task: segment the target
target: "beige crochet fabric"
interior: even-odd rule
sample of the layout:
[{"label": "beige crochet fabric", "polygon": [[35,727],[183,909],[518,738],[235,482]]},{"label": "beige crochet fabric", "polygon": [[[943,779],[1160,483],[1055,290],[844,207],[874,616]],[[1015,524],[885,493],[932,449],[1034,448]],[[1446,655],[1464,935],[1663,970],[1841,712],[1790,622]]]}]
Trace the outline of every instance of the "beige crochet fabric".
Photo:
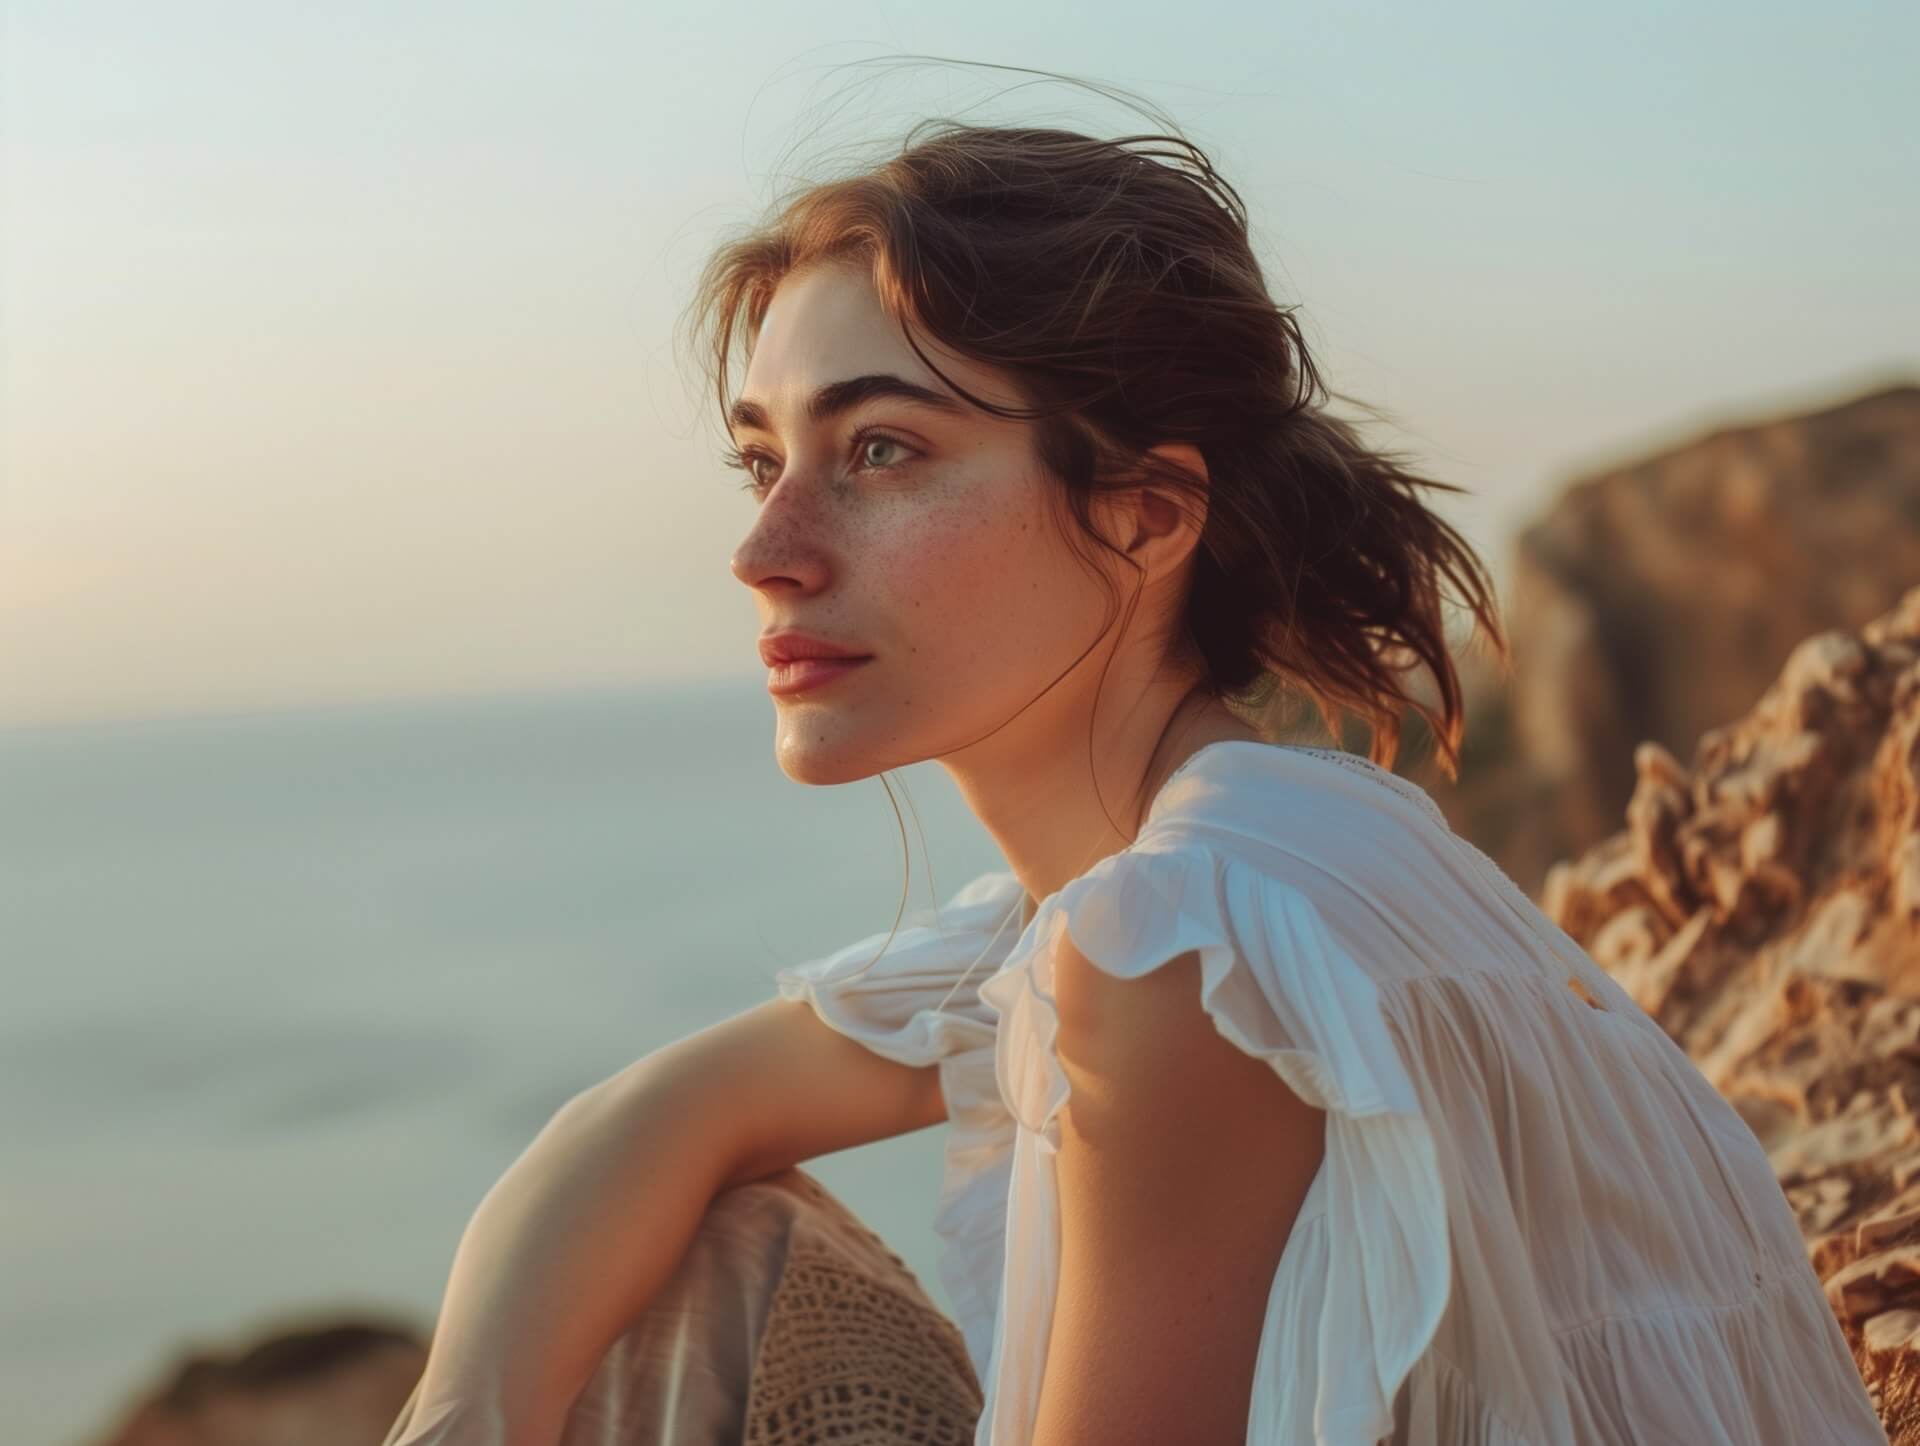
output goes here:
[{"label": "beige crochet fabric", "polygon": [[751,1374],[743,1446],[901,1446],[968,1446],[984,1401],[958,1328],[928,1299],[905,1263],[821,1189],[841,1217],[839,1229],[821,1229],[811,1216],[796,1223]]},{"label": "beige crochet fabric", "polygon": [[[984,1403],[958,1328],[930,1301],[909,1269],[851,1210],[803,1170],[792,1168],[716,1196],[679,1266],[641,1317],[616,1340],[573,1404],[557,1446],[969,1446]],[[417,1383],[386,1439],[385,1446],[512,1446],[512,1436],[493,1405],[508,1383],[493,1378],[476,1384],[454,1379],[428,1400]]]}]

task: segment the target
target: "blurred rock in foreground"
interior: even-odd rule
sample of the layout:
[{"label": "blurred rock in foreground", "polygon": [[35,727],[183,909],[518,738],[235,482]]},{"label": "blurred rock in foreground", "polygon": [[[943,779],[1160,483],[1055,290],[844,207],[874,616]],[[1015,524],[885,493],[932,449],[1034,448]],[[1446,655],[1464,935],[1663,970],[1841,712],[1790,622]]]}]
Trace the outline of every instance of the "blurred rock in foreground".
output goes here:
[{"label": "blurred rock in foreground", "polygon": [[185,1357],[91,1446],[381,1446],[424,1367],[428,1344],[416,1331],[389,1325],[354,1321],[272,1333],[232,1353],[198,1352]]},{"label": "blurred rock in foreground", "polygon": [[1682,1046],[1761,1138],[1806,1236],[1812,1258],[1894,1442],[1920,1442],[1920,921],[1920,586],[1860,632],[1823,632],[1794,647],[1783,671],[1744,718],[1704,733],[1684,764],[1655,741],[1639,745],[1626,829],[1549,872],[1540,903]]}]

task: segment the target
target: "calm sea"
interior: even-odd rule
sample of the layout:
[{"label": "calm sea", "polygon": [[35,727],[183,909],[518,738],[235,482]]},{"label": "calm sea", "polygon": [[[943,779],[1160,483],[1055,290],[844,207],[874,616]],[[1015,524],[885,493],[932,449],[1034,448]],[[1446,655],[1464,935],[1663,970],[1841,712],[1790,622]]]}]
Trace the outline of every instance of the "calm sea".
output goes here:
[{"label": "calm sea", "polygon": [[[223,1346],[308,1313],[379,1311],[431,1327],[459,1236],[476,1204],[564,1100],[649,1051],[770,996],[774,971],[892,925],[906,867],[894,814],[878,778],[828,789],[792,783],[773,762],[773,702],[754,684],[511,698],[0,732],[0,1281],[0,1440],[61,1446],[81,1440],[185,1349]],[[809,1168],[888,1239],[945,1309],[929,1221],[939,1193],[943,1127],[814,1161]],[[936,763],[900,771],[920,820],[906,813],[914,911],[954,890],[1003,861]]]}]

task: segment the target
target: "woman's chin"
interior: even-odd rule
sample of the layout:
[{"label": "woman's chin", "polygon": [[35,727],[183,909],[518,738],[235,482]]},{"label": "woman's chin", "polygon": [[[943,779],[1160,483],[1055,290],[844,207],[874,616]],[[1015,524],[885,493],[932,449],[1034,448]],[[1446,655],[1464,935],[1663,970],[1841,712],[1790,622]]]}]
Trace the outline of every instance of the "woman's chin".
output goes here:
[{"label": "woman's chin", "polygon": [[874,750],[851,743],[839,745],[809,742],[791,746],[775,746],[776,763],[792,782],[815,786],[830,786],[854,782],[871,777],[892,765],[881,760]]}]

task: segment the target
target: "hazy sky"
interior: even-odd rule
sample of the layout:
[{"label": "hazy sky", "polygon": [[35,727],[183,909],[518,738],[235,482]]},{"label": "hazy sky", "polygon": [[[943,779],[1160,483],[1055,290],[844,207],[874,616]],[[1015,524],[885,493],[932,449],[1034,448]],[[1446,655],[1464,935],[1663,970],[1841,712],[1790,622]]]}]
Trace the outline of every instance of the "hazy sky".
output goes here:
[{"label": "hazy sky", "polygon": [[[5,173],[0,367],[0,722],[42,722],[760,673],[752,598],[726,565],[754,506],[714,459],[721,435],[675,355],[671,330],[708,244],[770,194],[769,169],[824,98],[845,97],[832,138],[897,135],[918,116],[976,105],[1023,76],[941,67],[870,79],[829,66],[899,51],[1054,69],[1139,90],[1172,112],[1248,199],[1268,277],[1301,314],[1333,385],[1394,411],[1427,467],[1476,494],[1442,506],[1505,578],[1505,538],[1572,474],[1706,429],[1920,373],[1920,168],[1910,75],[1920,31],[1911,5],[1274,3],[604,4],[0,1]],[[1140,115],[1053,83],[987,103],[979,117],[1140,131]]]}]

